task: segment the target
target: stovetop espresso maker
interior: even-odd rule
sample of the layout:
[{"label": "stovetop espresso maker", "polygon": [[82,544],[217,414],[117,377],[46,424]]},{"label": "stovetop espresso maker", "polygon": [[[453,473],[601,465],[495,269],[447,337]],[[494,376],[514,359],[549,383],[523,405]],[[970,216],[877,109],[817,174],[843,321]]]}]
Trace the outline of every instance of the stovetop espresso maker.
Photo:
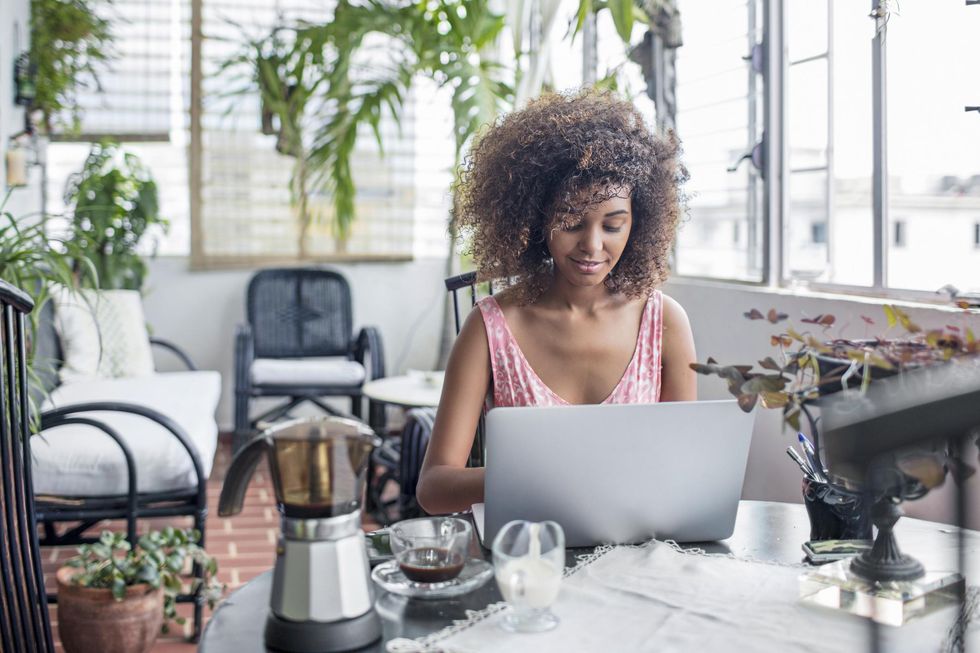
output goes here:
[{"label": "stovetop espresso maker", "polygon": [[356,649],[376,641],[381,635],[380,621],[374,609],[364,537],[360,527],[360,504],[370,452],[379,441],[371,429],[357,421],[334,417],[294,420],[273,426],[247,444],[233,458],[221,491],[218,514],[225,517],[241,511],[248,483],[264,455],[268,460],[281,519],[281,534],[278,543],[270,607],[265,630],[265,643],[268,648],[291,653],[323,653]]}]

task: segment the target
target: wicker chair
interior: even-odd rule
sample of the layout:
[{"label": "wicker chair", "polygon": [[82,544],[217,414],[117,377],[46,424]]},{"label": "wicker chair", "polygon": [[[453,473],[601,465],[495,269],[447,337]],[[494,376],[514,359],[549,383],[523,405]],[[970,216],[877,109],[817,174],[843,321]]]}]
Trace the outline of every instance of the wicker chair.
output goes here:
[{"label": "wicker chair", "polygon": [[26,337],[25,316],[33,310],[33,303],[28,296],[0,280],[0,323],[3,327],[0,349],[0,421],[4,425],[0,430],[0,514],[0,630],[0,650],[30,653],[48,653],[54,651],[35,523],[29,448],[27,374],[25,362]]},{"label": "wicker chair", "polygon": [[[247,323],[238,327],[235,342],[235,450],[248,441],[258,423],[278,420],[301,403],[308,402],[331,414],[341,414],[321,399],[330,396],[348,397],[351,402],[351,414],[359,419],[362,414],[362,386],[366,379],[382,378],[385,374],[384,353],[380,334],[375,327],[364,327],[354,336],[350,286],[339,272],[316,268],[263,269],[254,275],[248,285],[246,301]],[[261,397],[285,398],[284,402],[254,418],[250,416],[250,401]],[[370,424],[376,428],[383,425],[383,406],[370,401]],[[370,369],[365,369],[366,354],[370,354]]]}]

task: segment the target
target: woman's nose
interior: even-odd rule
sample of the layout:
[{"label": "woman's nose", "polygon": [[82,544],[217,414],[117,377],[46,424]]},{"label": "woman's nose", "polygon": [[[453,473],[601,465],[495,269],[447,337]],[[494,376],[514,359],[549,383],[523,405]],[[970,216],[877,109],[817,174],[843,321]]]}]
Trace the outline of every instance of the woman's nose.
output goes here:
[{"label": "woman's nose", "polygon": [[579,241],[579,247],[581,251],[589,253],[598,252],[602,250],[602,235],[601,228],[587,228],[582,231],[582,236]]}]

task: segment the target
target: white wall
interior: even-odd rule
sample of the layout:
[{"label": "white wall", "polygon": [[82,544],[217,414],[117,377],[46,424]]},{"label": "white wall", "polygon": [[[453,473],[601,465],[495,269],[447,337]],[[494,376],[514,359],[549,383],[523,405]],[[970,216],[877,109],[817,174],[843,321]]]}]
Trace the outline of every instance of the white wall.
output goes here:
[{"label": "white wall", "polygon": [[[144,305],[147,320],[155,335],[172,341],[184,348],[200,368],[220,371],[223,379],[223,394],[218,413],[219,426],[224,431],[232,429],[233,363],[233,339],[236,325],[245,321],[244,297],[247,283],[255,270],[190,271],[185,258],[160,258],[151,261]],[[378,326],[384,342],[388,375],[398,374],[407,369],[432,369],[436,362],[444,302],[447,295],[442,282],[445,275],[445,261],[437,259],[423,259],[404,263],[362,263],[331,266],[346,275],[352,290],[355,330],[366,325]],[[161,365],[170,364],[161,357]]]},{"label": "white wall", "polygon": [[[693,327],[699,362],[711,357],[720,363],[757,365],[756,361],[775,353],[769,342],[770,334],[780,333],[781,329],[763,320],[751,321],[743,317],[744,312],[756,308],[765,313],[772,307],[788,314],[798,330],[810,325],[801,324],[799,319],[829,313],[837,317],[837,323],[826,335],[836,337],[872,337],[884,332],[885,322],[880,300],[766,290],[752,287],[681,279],[670,282],[664,290],[685,307]],[[801,502],[801,473],[785,453],[786,447],[796,442],[795,433],[783,430],[780,410],[759,410],[743,492],[743,498]],[[953,521],[953,481],[948,477],[944,487],[905,507],[907,514],[948,522]],[[908,305],[907,311],[912,319],[925,328],[964,324],[963,311]],[[699,397],[703,399],[729,398],[726,384],[717,377],[699,376]],[[980,501],[973,499],[968,523],[972,529],[980,528]],[[975,476],[967,485],[970,497],[980,497],[980,479]],[[968,461],[978,467],[977,451],[971,443],[967,451]],[[980,333],[980,316],[974,315],[967,322],[976,333]],[[871,317],[877,324],[866,328],[861,315]]]}]

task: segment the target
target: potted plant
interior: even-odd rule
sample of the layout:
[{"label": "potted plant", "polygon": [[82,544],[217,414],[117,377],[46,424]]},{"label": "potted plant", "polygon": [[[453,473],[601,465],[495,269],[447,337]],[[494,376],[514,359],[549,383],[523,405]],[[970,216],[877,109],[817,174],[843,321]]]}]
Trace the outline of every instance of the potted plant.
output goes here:
[{"label": "potted plant", "polygon": [[104,531],[97,542],[80,546],[76,555],[57,571],[59,635],[67,653],[98,651],[102,653],[144,653],[151,648],[160,632],[167,632],[169,620],[183,625],[185,618],[177,616],[175,598],[184,586],[181,577],[191,563],[204,570],[203,579],[195,579],[190,592],[200,592],[199,598],[213,608],[223,591],[223,586],[216,581],[217,563],[197,543],[201,537],[197,530],[167,527],[160,531],[151,531],[141,537],[136,547],[131,547],[124,534]]},{"label": "potted plant", "polygon": [[[100,287],[104,289],[142,289],[147,267],[137,248],[149,228],[158,225],[166,232],[169,223],[160,215],[157,188],[148,170],[135,155],[120,151],[117,145],[110,143],[99,143],[93,145],[81,171],[69,177],[65,199],[67,204],[73,207],[71,222],[71,240],[92,262]],[[95,279],[78,267],[82,282],[93,287]]]},{"label": "potted plant", "polygon": [[42,126],[49,135],[57,125],[72,133],[78,130],[80,118],[76,93],[78,88],[87,84],[98,86],[98,72],[112,57],[112,35],[109,21],[98,14],[90,0],[31,0],[31,38],[30,61],[36,73],[35,90],[29,109],[40,113]]},{"label": "potted plant", "polygon": [[[760,371],[749,365],[721,365],[710,357],[705,364],[690,365],[697,373],[722,377],[744,411],[750,411],[757,405],[782,409],[784,423],[799,432],[804,416],[814,442],[814,465],[836,495],[850,495],[861,510],[869,510],[879,532],[873,551],[861,556],[858,573],[875,580],[907,580],[923,574],[921,565],[899,552],[890,529],[900,514],[898,503],[919,498],[943,483],[948,472],[960,484],[976,470],[943,443],[903,450],[876,462],[864,475],[837,476],[821,459],[819,419],[814,413],[825,396],[842,391],[856,393],[856,402],[872,382],[930,365],[940,365],[953,359],[980,356],[980,341],[968,325],[950,325],[925,331],[897,306],[885,305],[884,311],[888,327],[879,337],[856,339],[819,337],[809,330],[798,331],[791,326],[769,338],[778,355],[758,361]],[[743,315],[751,320],[765,320],[775,325],[788,319],[787,315],[771,308],[766,314],[754,308]],[[835,316],[827,314],[801,320],[825,333],[837,322]],[[872,318],[861,316],[866,326],[876,325]],[[968,313],[973,313],[966,304],[957,304]],[[902,331],[896,336],[890,333],[897,327]]]}]

